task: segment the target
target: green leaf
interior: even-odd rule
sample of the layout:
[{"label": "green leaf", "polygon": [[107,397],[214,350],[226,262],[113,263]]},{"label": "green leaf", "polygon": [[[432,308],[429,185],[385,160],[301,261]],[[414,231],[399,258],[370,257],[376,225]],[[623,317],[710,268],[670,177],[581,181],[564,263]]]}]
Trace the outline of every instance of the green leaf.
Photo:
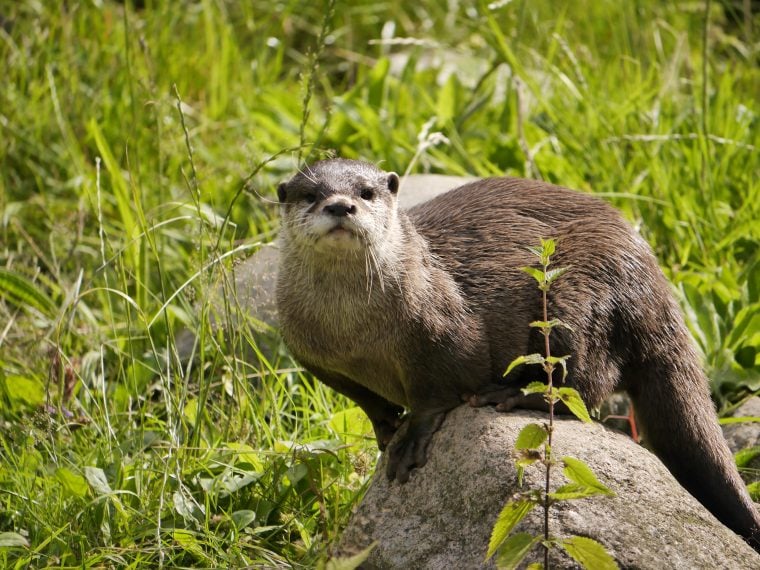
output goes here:
[{"label": "green leaf", "polygon": [[455,117],[457,105],[457,94],[459,86],[456,74],[452,73],[442,88],[438,90],[437,113],[439,125],[443,126]]},{"label": "green leaf", "polygon": [[21,308],[32,307],[47,317],[52,318],[56,311],[56,307],[52,300],[29,279],[14,272],[4,269],[0,269],[0,295],[15,305]]},{"label": "green leaf", "polygon": [[528,355],[522,355],[517,357],[511,362],[506,370],[503,375],[504,376],[508,375],[514,368],[520,365],[527,364],[544,364],[544,357],[538,353]]},{"label": "green leaf", "polygon": [[44,384],[39,379],[15,375],[9,375],[4,377],[0,376],[0,381],[4,383],[5,391],[12,403],[21,403],[23,406],[36,407],[43,405],[46,401],[46,393]]},{"label": "green leaf", "polygon": [[233,454],[235,464],[239,467],[246,464],[250,465],[255,472],[263,472],[265,468],[264,466],[264,462],[258,452],[248,444],[237,442],[226,442],[223,447],[230,449]]},{"label": "green leaf", "polygon": [[81,476],[64,467],[56,469],[55,474],[56,479],[61,483],[65,491],[70,495],[78,497],[83,497],[87,494],[88,488],[88,484],[84,477]]},{"label": "green leaf", "polygon": [[754,459],[760,455],[760,446],[754,446],[749,448],[743,449],[735,453],[734,457],[736,465],[740,468],[745,467]]},{"label": "green leaf", "polygon": [[734,417],[720,418],[719,422],[721,425],[725,425],[737,423],[745,423],[760,422],[760,417],[756,416],[742,416],[740,417]]},{"label": "green leaf", "polygon": [[364,411],[358,407],[352,407],[345,410],[336,412],[330,419],[329,424],[330,428],[345,442],[352,445],[364,442],[373,434],[373,429],[372,424]]},{"label": "green leaf", "polygon": [[754,482],[747,485],[747,491],[754,502],[760,501],[760,482]]},{"label": "green leaf", "polygon": [[512,530],[536,505],[534,501],[527,499],[519,499],[521,500],[511,501],[505,505],[498,517],[493,529],[490,539],[486,560],[490,559],[505,540]]},{"label": "green leaf", "polygon": [[181,529],[175,529],[173,532],[173,538],[184,550],[194,556],[198,560],[209,560],[209,557],[205,553],[195,534],[189,531]]},{"label": "green leaf", "polygon": [[579,536],[576,536],[565,539],[561,539],[559,543],[571,557],[579,563],[585,568],[596,570],[615,570],[619,568],[614,558],[610,555],[602,544],[590,538]]},{"label": "green leaf", "polygon": [[533,537],[529,533],[521,532],[508,537],[502,544],[496,559],[496,565],[499,570],[511,570],[516,569],[533,547],[541,540],[541,536]]},{"label": "green leaf", "polygon": [[352,556],[343,558],[335,558],[330,560],[325,564],[317,567],[326,570],[354,570],[367,560],[372,550],[377,546],[378,542],[375,541],[362,551]]},{"label": "green leaf", "polygon": [[558,389],[560,399],[570,410],[577,418],[587,423],[591,423],[591,418],[585,404],[579,394],[575,389],[567,387],[562,387]]},{"label": "green leaf", "polygon": [[29,547],[29,543],[25,537],[17,533],[13,532],[2,532],[0,535],[0,548],[7,547]]},{"label": "green leaf", "polygon": [[545,274],[542,270],[528,266],[520,268],[521,270],[529,275],[535,279],[539,284],[543,284],[545,281]]},{"label": "green leaf", "polygon": [[551,284],[561,276],[569,269],[566,268],[558,268],[547,271],[545,279],[547,283]]},{"label": "green leaf", "polygon": [[562,472],[567,478],[581,486],[589,487],[597,489],[599,493],[610,496],[614,496],[616,494],[599,481],[591,469],[582,461],[572,457],[566,456],[561,459],[565,467]]},{"label": "green leaf", "polygon": [[548,436],[546,429],[542,426],[534,423],[530,423],[523,427],[518,436],[515,445],[515,449],[519,450],[530,449],[536,449],[541,446]]},{"label": "green leaf", "polygon": [[243,529],[248,526],[255,521],[256,517],[256,512],[251,510],[240,510],[232,513],[231,517],[236,529],[239,531]]},{"label": "green leaf", "polygon": [[112,490],[102,469],[88,466],[84,468],[85,476],[87,481],[96,493],[99,496],[112,494]]},{"label": "green leaf", "polygon": [[528,246],[526,249],[535,256],[539,258],[543,255],[543,250],[541,247],[535,246]]},{"label": "green leaf", "polygon": [[537,393],[545,393],[547,390],[547,385],[541,382],[532,382],[528,384],[528,385],[521,389],[522,393],[526,395]]},{"label": "green leaf", "polygon": [[554,254],[556,246],[555,240],[551,238],[546,239],[541,239],[542,253],[543,256],[549,257]]},{"label": "green leaf", "polygon": [[571,500],[589,497],[599,495],[607,495],[598,489],[599,488],[582,485],[575,483],[570,483],[560,487],[553,492],[549,494],[550,498],[558,501],[565,500]]},{"label": "green leaf", "polygon": [[198,405],[199,403],[197,398],[188,398],[183,409],[182,416],[186,418],[189,423],[195,426],[198,418]]},{"label": "green leaf", "polygon": [[557,327],[561,327],[573,330],[571,328],[571,327],[558,318],[547,321],[540,320],[531,322],[529,325],[530,327],[544,329],[551,329]]}]

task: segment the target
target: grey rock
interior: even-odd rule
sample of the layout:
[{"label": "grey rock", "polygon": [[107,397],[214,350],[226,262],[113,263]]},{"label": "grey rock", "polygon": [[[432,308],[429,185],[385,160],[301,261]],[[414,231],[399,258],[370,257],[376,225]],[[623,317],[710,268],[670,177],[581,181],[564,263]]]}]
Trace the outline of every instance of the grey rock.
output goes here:
[{"label": "grey rock", "polygon": [[[734,452],[751,447],[760,445],[760,423],[756,422],[747,422],[743,423],[727,424],[722,427],[724,435],[729,444],[730,449]],[[760,397],[755,397],[748,400],[736,409],[731,415],[733,417],[760,417]]]},{"label": "grey rock", "polygon": [[[407,484],[389,483],[384,473],[385,458],[382,459],[363,501],[359,504],[334,553],[341,557],[359,552],[374,541],[379,542],[362,569],[396,569],[495,568],[493,561],[483,562],[491,530],[502,507],[517,490],[517,474],[511,454],[519,430],[529,422],[546,422],[546,414],[523,411],[501,414],[490,408],[473,409],[463,406],[451,412],[430,446],[428,464],[415,471]],[[618,494],[563,502],[550,509],[551,534],[559,537],[586,536],[603,543],[622,568],[656,569],[669,568],[760,568],[760,558],[743,540],[725,527],[680,486],[655,456],[626,436],[597,423],[588,425],[567,417],[556,419],[554,441],[555,458],[567,455],[587,462],[601,482]],[[537,508],[515,529],[537,534],[542,533],[542,514]],[[526,469],[523,489],[542,488],[544,473],[537,466]],[[552,568],[577,568],[570,558],[556,550],[552,554]],[[553,489],[566,482],[558,466],[552,472]]]}]

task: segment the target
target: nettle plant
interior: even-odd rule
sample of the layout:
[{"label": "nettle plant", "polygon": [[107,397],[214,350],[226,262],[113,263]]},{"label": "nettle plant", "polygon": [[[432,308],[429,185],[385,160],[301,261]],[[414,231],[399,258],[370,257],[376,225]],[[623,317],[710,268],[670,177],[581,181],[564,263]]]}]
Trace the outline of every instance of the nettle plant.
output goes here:
[{"label": "nettle plant", "polygon": [[[486,561],[496,554],[497,567],[504,569],[516,568],[540,544],[544,550],[544,561],[531,564],[530,569],[549,568],[549,553],[552,548],[560,548],[584,567],[603,570],[618,568],[616,562],[600,543],[588,537],[576,536],[561,538],[551,536],[549,526],[549,510],[556,503],[599,495],[614,496],[613,492],[601,483],[584,461],[565,456],[558,460],[554,459],[552,447],[555,405],[560,402],[580,420],[591,423],[591,419],[583,400],[574,388],[554,385],[555,370],[561,371],[560,385],[564,383],[569,355],[553,356],[550,349],[550,336],[553,329],[559,327],[571,328],[559,319],[549,319],[547,295],[551,286],[568,268],[548,269],[555,250],[555,240],[542,238],[541,246],[529,248],[540,261],[541,268],[525,267],[521,269],[536,280],[543,297],[543,320],[533,322],[530,326],[540,330],[545,340],[545,352],[519,356],[509,364],[504,376],[522,364],[537,364],[542,366],[546,376],[546,382],[532,382],[522,390],[525,395],[543,393],[549,409],[548,421],[541,424],[531,422],[521,430],[515,444],[518,483],[521,487],[525,468],[535,464],[543,465],[545,473],[544,489],[529,489],[519,492],[502,510],[495,524],[490,540]],[[516,526],[537,506],[543,507],[543,534],[535,535],[528,532],[513,532]],[[561,462],[563,466],[563,473],[569,481],[552,492],[550,486],[551,469]]]}]

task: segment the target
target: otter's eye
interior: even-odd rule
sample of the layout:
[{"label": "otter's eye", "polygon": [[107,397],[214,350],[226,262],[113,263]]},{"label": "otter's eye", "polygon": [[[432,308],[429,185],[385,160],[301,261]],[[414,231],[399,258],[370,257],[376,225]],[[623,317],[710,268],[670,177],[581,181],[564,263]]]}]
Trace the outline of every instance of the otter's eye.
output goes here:
[{"label": "otter's eye", "polygon": [[361,191],[360,196],[362,199],[368,201],[373,199],[374,197],[374,193],[372,189],[366,188]]},{"label": "otter's eye", "polygon": [[307,193],[304,198],[306,202],[311,204],[316,202],[316,194],[314,193]]}]

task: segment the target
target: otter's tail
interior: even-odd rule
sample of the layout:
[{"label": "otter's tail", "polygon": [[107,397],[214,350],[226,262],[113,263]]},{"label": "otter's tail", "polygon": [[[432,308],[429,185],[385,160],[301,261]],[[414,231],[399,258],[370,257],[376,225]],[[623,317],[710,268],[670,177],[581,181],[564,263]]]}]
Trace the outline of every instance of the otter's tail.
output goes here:
[{"label": "otter's tail", "polygon": [[[668,335],[667,341],[658,345],[672,349],[657,354],[657,346],[651,346],[650,356],[643,356],[638,370],[628,370],[637,376],[636,381],[629,383],[638,421],[643,429],[645,442],[651,447],[681,484],[724,524],[745,539],[756,551],[760,552],[760,517],[735,466],[735,462],[721,431],[709,392],[707,381],[699,365],[699,360],[680,316],[675,314],[670,331],[659,331]],[[679,351],[671,351],[675,345]]]}]

